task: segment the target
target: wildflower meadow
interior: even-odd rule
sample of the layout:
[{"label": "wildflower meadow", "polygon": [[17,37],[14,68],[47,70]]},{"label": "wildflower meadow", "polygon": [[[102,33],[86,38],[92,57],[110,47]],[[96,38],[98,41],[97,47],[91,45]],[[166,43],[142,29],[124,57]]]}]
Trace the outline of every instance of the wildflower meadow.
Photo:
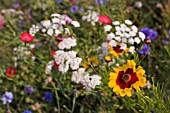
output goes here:
[{"label": "wildflower meadow", "polygon": [[170,113],[170,22],[170,0],[0,0],[0,113]]}]

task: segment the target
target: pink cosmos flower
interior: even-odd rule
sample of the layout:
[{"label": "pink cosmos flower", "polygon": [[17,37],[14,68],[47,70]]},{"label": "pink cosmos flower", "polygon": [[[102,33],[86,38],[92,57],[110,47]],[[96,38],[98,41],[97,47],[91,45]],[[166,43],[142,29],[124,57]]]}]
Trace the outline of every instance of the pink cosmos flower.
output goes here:
[{"label": "pink cosmos flower", "polygon": [[2,15],[0,13],[0,30],[3,29],[3,24],[4,26],[5,21]]},{"label": "pink cosmos flower", "polygon": [[24,42],[28,42],[28,43],[32,41],[32,40],[35,38],[28,33],[29,32],[25,32],[21,34],[20,35],[20,39]]},{"label": "pink cosmos flower", "polygon": [[99,15],[99,21],[103,24],[109,24],[113,21],[110,19],[109,19],[107,15]]}]

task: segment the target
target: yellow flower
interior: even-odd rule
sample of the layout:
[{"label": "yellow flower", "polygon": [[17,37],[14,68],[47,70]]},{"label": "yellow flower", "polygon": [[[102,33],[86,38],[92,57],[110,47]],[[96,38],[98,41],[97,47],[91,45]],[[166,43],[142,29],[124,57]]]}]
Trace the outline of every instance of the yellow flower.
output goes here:
[{"label": "yellow flower", "polygon": [[89,68],[90,66],[90,62],[83,62],[83,67],[85,68]]},{"label": "yellow flower", "polygon": [[129,51],[129,48],[125,49],[127,50],[120,49],[120,44],[119,43],[115,46],[117,47],[111,47],[109,44],[109,53],[116,57],[117,58],[124,53]]},{"label": "yellow flower", "polygon": [[123,98],[126,95],[130,97],[131,95],[132,97],[131,89],[132,91],[132,87],[136,89],[136,90],[140,90],[140,87],[144,87],[146,84],[146,78],[143,76],[145,72],[141,66],[138,66],[138,68],[136,68],[136,63],[132,60],[128,60],[127,63],[122,66],[120,66],[116,68],[114,68],[114,72],[111,72],[110,75],[110,81],[108,83],[109,87],[112,88],[113,88],[113,92],[114,92],[118,95],[122,96]]},{"label": "yellow flower", "polygon": [[99,63],[99,61],[97,57],[95,56],[93,56],[90,58],[90,62],[95,63],[93,64],[98,65]]},{"label": "yellow flower", "polygon": [[92,64],[97,65],[99,64],[99,61],[97,57],[96,56],[92,56],[90,59],[90,61],[90,62],[86,62],[83,62],[83,67],[85,68],[89,68],[90,67],[90,63],[91,62]]}]

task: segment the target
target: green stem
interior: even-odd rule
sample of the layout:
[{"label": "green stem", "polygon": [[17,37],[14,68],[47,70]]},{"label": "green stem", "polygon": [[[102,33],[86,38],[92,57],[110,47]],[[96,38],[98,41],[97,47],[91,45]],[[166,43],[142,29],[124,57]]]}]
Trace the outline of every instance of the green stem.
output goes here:
[{"label": "green stem", "polygon": [[75,112],[74,111],[76,100],[76,94],[73,99],[73,104],[71,113]]},{"label": "green stem", "polygon": [[[60,105],[59,98],[57,90],[55,90],[55,93],[57,101],[58,113],[60,113]],[[54,83],[55,82],[51,82],[54,88],[56,89],[56,87]]]}]

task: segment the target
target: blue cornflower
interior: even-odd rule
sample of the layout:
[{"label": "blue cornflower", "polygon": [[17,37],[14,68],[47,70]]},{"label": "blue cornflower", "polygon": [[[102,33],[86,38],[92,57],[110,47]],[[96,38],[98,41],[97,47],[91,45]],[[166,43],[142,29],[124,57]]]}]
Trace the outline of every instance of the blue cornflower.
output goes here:
[{"label": "blue cornflower", "polygon": [[24,90],[26,93],[30,94],[34,92],[34,88],[32,87],[25,87]]},{"label": "blue cornflower", "polygon": [[142,32],[145,34],[146,38],[152,40],[156,39],[157,35],[158,35],[157,31],[154,30],[150,28],[146,27],[143,28],[139,31]]},{"label": "blue cornflower", "polygon": [[28,110],[26,110],[21,113],[32,113],[32,111]]},{"label": "blue cornflower", "polygon": [[103,0],[95,0],[95,4],[99,5],[103,5]]},{"label": "blue cornflower", "polygon": [[19,20],[18,23],[19,25],[23,26],[24,25],[24,21],[23,20]]},{"label": "blue cornflower", "polygon": [[56,0],[57,3],[61,3],[63,1],[61,0]]},{"label": "blue cornflower", "polygon": [[51,102],[52,100],[52,93],[50,92],[45,92],[43,98],[44,96],[44,98],[47,102]]},{"label": "blue cornflower", "polygon": [[78,10],[78,6],[74,5],[71,7],[71,12],[74,13]]},{"label": "blue cornflower", "polygon": [[13,99],[14,98],[12,93],[10,92],[6,92],[2,95],[2,99],[1,97],[0,100],[1,100],[3,104],[11,103]]},{"label": "blue cornflower", "polygon": [[18,8],[20,6],[18,2],[17,2],[13,4],[13,8]]},{"label": "blue cornflower", "polygon": [[145,55],[148,53],[150,53],[151,49],[147,44],[144,44],[142,50],[139,51],[140,54]]}]

